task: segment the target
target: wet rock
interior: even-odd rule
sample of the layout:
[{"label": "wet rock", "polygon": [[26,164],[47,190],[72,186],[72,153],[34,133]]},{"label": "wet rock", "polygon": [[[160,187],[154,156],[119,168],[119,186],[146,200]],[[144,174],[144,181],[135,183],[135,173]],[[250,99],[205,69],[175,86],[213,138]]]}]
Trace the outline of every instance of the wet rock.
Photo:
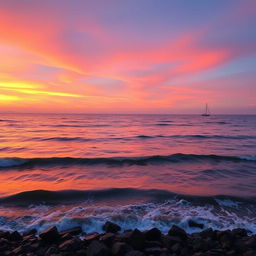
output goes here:
[{"label": "wet rock", "polygon": [[33,236],[37,233],[37,230],[35,229],[31,229],[29,230],[28,230],[23,233],[23,237],[28,236],[34,235]]},{"label": "wet rock", "polygon": [[132,231],[131,231],[128,236],[128,243],[136,250],[140,250],[144,248],[145,238],[143,233],[137,229],[136,229]]},{"label": "wet rock", "polygon": [[147,248],[158,247],[162,247],[162,243],[159,241],[148,241],[146,240],[144,244],[145,247]]},{"label": "wet rock", "polygon": [[20,232],[15,231],[13,232],[9,235],[9,240],[12,241],[18,241],[22,239],[22,236],[18,233]]},{"label": "wet rock", "polygon": [[116,233],[121,230],[121,227],[118,225],[109,221],[107,221],[103,226],[103,230],[108,233]]},{"label": "wet rock", "polygon": [[79,239],[77,238],[73,238],[64,242],[59,245],[59,249],[62,251],[67,251],[76,250],[80,249],[82,245],[82,241]]},{"label": "wet rock", "polygon": [[59,234],[62,236],[68,234],[72,236],[78,235],[82,233],[82,230],[80,226],[72,228],[59,232]]},{"label": "wet rock", "polygon": [[86,256],[108,256],[109,252],[107,248],[104,244],[100,242],[95,240],[91,242],[87,249],[87,251]]},{"label": "wet rock", "polygon": [[179,253],[182,247],[181,246],[179,243],[174,244],[171,248],[171,250],[175,253]]},{"label": "wet rock", "polygon": [[151,248],[147,248],[143,251],[145,251],[146,255],[159,255],[166,250],[160,247],[153,247]]},{"label": "wet rock", "polygon": [[99,241],[103,242],[105,245],[110,246],[111,246],[114,240],[115,236],[113,233],[106,233],[106,234],[100,237]]},{"label": "wet rock", "polygon": [[44,241],[49,242],[56,242],[60,237],[57,229],[54,225],[54,227],[52,227],[40,233],[39,237]]},{"label": "wet rock", "polygon": [[256,256],[256,251],[254,250],[250,250],[246,251],[243,255],[244,256]]},{"label": "wet rock", "polygon": [[148,230],[144,232],[143,231],[146,240],[151,241],[160,241],[161,239],[162,234],[161,234],[160,230],[156,228],[151,228],[153,229]]},{"label": "wet rock", "polygon": [[256,238],[252,236],[253,237],[248,238],[244,243],[246,247],[251,248],[255,248],[256,250]]},{"label": "wet rock", "polygon": [[92,233],[94,234],[87,235],[84,237],[84,241],[89,242],[96,240],[98,240],[99,239],[101,235],[98,233]]},{"label": "wet rock", "polygon": [[117,242],[113,244],[112,249],[112,251],[111,249],[113,255],[120,256],[122,256],[129,252],[133,250],[133,248],[129,245],[123,242]]},{"label": "wet rock", "polygon": [[125,256],[144,256],[144,253],[140,252],[142,251],[133,250],[125,254]]},{"label": "wet rock", "polygon": [[247,233],[248,231],[244,229],[238,228],[235,229],[234,228],[231,232],[233,236],[244,237],[248,236],[247,235]]},{"label": "wet rock", "polygon": [[189,227],[193,227],[203,229],[204,228],[204,224],[201,224],[196,222],[192,220],[189,220],[188,223]]},{"label": "wet rock", "polygon": [[53,247],[49,247],[46,252],[45,255],[46,256],[51,256],[53,254],[58,252],[57,248],[52,246]]},{"label": "wet rock", "polygon": [[168,232],[168,235],[171,236],[177,236],[183,239],[186,239],[187,237],[187,235],[185,231],[181,228],[175,225],[174,224]]},{"label": "wet rock", "polygon": [[10,232],[6,231],[0,231],[0,238],[8,238],[10,234]]},{"label": "wet rock", "polygon": [[209,237],[213,239],[215,238],[215,234],[212,228],[207,228],[209,229],[206,229],[199,233],[200,236],[204,238],[208,237],[209,239]]}]

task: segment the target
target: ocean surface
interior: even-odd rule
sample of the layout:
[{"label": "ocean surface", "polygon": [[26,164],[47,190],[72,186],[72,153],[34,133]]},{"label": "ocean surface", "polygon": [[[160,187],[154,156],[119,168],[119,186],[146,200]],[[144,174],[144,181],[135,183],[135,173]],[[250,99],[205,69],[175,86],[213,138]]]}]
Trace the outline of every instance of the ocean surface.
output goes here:
[{"label": "ocean surface", "polygon": [[24,231],[35,227],[39,232],[54,224],[61,230],[80,225],[86,233],[101,232],[101,226],[107,220],[115,222],[124,229],[139,228],[141,231],[155,226],[165,233],[175,223],[190,233],[202,230],[188,225],[190,220],[203,224],[205,228],[211,227],[220,230],[238,228],[246,228],[252,233],[256,233],[256,116],[242,115],[214,115],[207,117],[196,115],[126,115],[18,114],[0,114],[0,229]]}]

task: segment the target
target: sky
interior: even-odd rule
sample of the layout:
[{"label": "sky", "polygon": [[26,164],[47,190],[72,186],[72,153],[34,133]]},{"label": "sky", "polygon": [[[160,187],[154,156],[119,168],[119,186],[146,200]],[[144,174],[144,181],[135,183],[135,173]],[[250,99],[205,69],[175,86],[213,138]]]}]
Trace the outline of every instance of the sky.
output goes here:
[{"label": "sky", "polygon": [[0,0],[0,112],[79,113],[161,113],[172,114],[201,113],[207,101],[212,112],[218,114],[256,114],[256,0],[250,0],[93,0],[46,0],[42,1],[28,0]]}]

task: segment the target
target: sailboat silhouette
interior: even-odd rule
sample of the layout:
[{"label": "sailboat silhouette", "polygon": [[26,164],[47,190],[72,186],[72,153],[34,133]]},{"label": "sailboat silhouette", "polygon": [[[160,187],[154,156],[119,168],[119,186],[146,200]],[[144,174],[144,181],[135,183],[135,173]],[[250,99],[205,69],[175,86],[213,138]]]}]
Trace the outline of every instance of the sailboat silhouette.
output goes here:
[{"label": "sailboat silhouette", "polygon": [[210,116],[210,111],[209,110],[207,102],[206,105],[205,112],[201,115],[204,116]]}]

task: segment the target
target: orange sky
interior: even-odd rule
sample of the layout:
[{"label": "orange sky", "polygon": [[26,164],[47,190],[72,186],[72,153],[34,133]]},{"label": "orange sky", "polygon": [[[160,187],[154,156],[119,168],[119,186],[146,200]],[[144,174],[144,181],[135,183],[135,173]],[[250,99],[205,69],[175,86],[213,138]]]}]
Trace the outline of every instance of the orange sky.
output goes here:
[{"label": "orange sky", "polygon": [[184,1],[158,1],[148,0],[114,1],[50,0],[42,1],[20,0],[0,1],[0,112],[38,112],[101,113],[196,113],[201,112],[206,101],[210,104],[213,113],[241,113],[256,114],[256,31],[256,5],[254,0],[198,1],[191,3]]}]

